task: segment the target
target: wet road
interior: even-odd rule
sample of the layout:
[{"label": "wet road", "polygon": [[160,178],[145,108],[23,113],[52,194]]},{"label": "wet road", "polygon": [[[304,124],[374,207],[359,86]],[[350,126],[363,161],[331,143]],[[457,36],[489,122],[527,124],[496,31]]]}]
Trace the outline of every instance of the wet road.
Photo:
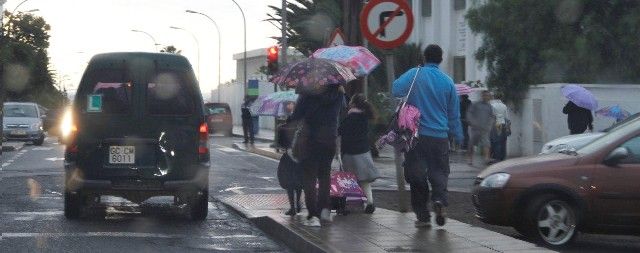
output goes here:
[{"label": "wet road", "polygon": [[[63,215],[63,200],[62,196],[63,180],[62,157],[63,147],[56,142],[55,138],[48,138],[44,146],[40,147],[27,145],[22,150],[4,153],[2,157],[2,169],[0,173],[0,252],[190,252],[235,251],[289,252],[284,246],[272,240],[245,220],[215,201],[216,195],[238,194],[269,190],[268,184],[275,190],[272,182],[274,173],[260,168],[274,168],[275,161],[237,151],[228,147],[233,139],[214,137],[212,143],[212,170],[210,174],[210,198],[208,219],[203,222],[189,221],[183,210],[167,205],[173,201],[171,197],[152,198],[141,205],[136,205],[116,197],[102,197],[100,206],[91,210],[87,218],[75,221],[66,220]],[[273,163],[268,166],[260,166],[265,163]]]}]

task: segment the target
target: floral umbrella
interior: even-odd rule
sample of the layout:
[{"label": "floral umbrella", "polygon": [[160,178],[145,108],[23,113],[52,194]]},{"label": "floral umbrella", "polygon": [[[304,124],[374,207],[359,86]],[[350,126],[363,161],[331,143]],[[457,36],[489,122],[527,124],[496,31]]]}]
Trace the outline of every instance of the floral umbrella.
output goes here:
[{"label": "floral umbrella", "polygon": [[455,84],[456,91],[459,96],[463,95],[467,95],[473,92],[473,88],[465,84]]},{"label": "floral umbrella", "polygon": [[631,115],[631,113],[623,109],[618,105],[614,105],[614,106],[605,107],[600,109],[596,111],[596,115],[613,118],[617,120],[618,121],[624,120],[625,119]]},{"label": "floral umbrella", "polygon": [[277,85],[289,87],[301,87],[307,89],[319,89],[327,85],[340,85],[356,79],[351,70],[347,67],[335,61],[325,59],[309,58],[302,61],[288,65],[277,74],[272,77],[270,81]]},{"label": "floral umbrella", "polygon": [[324,48],[316,50],[311,57],[333,60],[343,64],[351,68],[356,76],[363,76],[372,72],[381,62],[378,58],[377,58],[367,49],[361,46],[347,46],[342,45],[334,47]]},{"label": "floral umbrella", "polygon": [[252,113],[262,116],[286,116],[287,114],[286,105],[290,103],[295,103],[298,97],[294,90],[277,92],[261,96],[252,104],[251,109]]}]

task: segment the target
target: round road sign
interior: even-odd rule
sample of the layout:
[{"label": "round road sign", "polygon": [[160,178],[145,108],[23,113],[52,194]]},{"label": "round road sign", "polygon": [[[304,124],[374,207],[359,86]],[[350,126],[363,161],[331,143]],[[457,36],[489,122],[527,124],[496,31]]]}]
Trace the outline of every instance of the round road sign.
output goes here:
[{"label": "round road sign", "polygon": [[372,0],[364,6],[360,16],[360,27],[364,37],[370,42],[376,46],[383,49],[391,49],[402,45],[408,38],[411,34],[413,27],[413,14],[411,8],[405,0]]}]

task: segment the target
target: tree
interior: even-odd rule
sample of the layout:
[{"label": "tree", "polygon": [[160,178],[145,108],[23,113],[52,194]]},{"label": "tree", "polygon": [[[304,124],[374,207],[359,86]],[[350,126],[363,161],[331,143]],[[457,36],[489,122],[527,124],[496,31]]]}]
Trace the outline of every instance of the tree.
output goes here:
[{"label": "tree", "polygon": [[182,50],[178,50],[175,46],[171,45],[167,45],[169,46],[165,46],[162,50],[161,48],[160,52],[163,52],[175,54],[181,54]]},{"label": "tree", "polygon": [[[337,27],[341,27],[342,23],[342,0],[292,0],[287,2],[287,32],[288,44],[304,54],[307,57],[316,50],[322,48],[333,30]],[[267,14],[269,18],[265,21],[271,22],[280,29],[282,8],[274,6],[268,6],[275,12],[272,14]],[[272,37],[280,42],[282,37]]]},{"label": "tree", "polygon": [[590,0],[526,0],[490,0],[480,5],[478,1],[471,7],[466,17],[472,31],[483,35],[483,43],[476,53],[476,58],[485,64],[489,73],[487,84],[503,94],[508,101],[515,102],[523,98],[530,85],[552,82],[612,83],[619,82],[640,82],[640,61],[640,41],[636,38],[640,31],[640,1],[628,0],[612,0],[608,1]]},{"label": "tree", "polygon": [[3,101],[33,101],[51,109],[66,104],[66,96],[54,86],[53,74],[50,68],[47,50],[49,46],[49,33],[50,27],[43,18],[31,14],[17,13],[13,16],[8,12],[4,12],[7,22],[3,26],[3,41],[0,52],[0,62],[3,66],[0,74],[4,88],[1,94]]}]

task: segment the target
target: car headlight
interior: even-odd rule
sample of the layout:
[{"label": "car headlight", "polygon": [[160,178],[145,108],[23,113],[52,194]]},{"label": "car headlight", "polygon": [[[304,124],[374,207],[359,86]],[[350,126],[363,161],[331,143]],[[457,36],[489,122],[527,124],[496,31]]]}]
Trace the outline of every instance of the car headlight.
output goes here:
[{"label": "car headlight", "polygon": [[41,123],[34,123],[31,125],[31,129],[36,130],[42,130],[42,126]]},{"label": "car headlight", "polygon": [[510,175],[506,173],[495,173],[485,178],[480,184],[481,187],[492,188],[500,188],[504,187],[507,183],[510,177]]}]

